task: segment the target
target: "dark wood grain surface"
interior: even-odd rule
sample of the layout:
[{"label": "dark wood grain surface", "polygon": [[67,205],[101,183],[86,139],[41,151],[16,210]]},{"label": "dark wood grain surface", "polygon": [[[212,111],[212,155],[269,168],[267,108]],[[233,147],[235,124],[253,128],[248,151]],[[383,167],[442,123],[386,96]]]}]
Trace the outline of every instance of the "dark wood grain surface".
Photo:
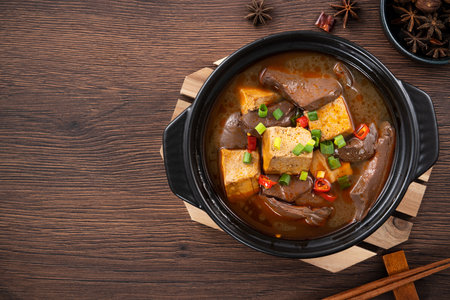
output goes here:
[{"label": "dark wood grain surface", "polygon": [[[191,222],[183,204],[168,188],[163,164],[159,152],[163,131],[173,111],[184,76],[205,66],[253,40],[275,32],[304,29],[319,31],[313,25],[321,10],[331,12],[327,1],[266,1],[273,8],[273,20],[268,25],[255,28],[243,18],[249,0],[229,1],[212,0],[206,1],[0,1],[0,299],[57,298],[206,298],[313,299],[330,295],[385,276],[382,258],[377,256],[337,274],[333,274],[297,260],[272,257],[247,248],[222,232]],[[400,55],[389,43],[383,34],[379,19],[378,1],[360,1],[361,18],[359,22],[351,21],[345,30],[338,25],[332,33],[357,43],[376,55],[397,77],[426,91],[434,101],[440,132],[440,157],[432,173],[419,215],[414,220],[414,225],[409,241],[392,250],[404,249],[411,267],[420,266],[449,256],[450,206],[450,117],[450,66],[428,66],[415,63]],[[450,272],[446,271],[416,282],[419,296],[424,299],[441,299],[450,293]],[[391,293],[379,298],[392,299]]]}]

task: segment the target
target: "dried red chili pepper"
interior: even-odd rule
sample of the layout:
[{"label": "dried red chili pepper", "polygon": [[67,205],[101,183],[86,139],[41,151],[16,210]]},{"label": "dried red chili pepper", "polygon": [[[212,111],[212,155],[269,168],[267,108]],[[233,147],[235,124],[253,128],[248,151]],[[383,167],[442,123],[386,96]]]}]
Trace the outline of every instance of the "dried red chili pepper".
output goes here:
[{"label": "dried red chili pepper", "polygon": [[328,15],[323,12],[322,11],[315,24],[315,25],[323,30],[327,32],[330,32],[333,28],[335,23],[335,19],[332,15]]}]

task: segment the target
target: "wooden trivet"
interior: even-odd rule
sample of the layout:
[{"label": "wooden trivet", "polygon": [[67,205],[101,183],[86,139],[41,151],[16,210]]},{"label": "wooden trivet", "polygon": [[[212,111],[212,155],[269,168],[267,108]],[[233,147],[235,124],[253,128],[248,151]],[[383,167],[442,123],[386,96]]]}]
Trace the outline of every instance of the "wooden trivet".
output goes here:
[{"label": "wooden trivet", "polygon": [[[388,249],[408,240],[413,224],[412,222],[406,220],[401,217],[395,217],[391,216],[380,228],[363,241],[382,249]],[[340,271],[365,260],[377,254],[376,252],[363,248],[360,244],[334,254],[322,257],[310,259],[302,259],[303,261],[334,273]],[[178,100],[172,116],[172,120],[190,106],[205,81],[213,71],[213,68],[206,67],[185,77],[180,93],[186,100]],[[428,181],[432,168],[419,177],[416,181],[411,183],[404,197],[396,210],[407,216],[413,217],[417,216],[426,188],[424,184]],[[192,220],[205,225],[217,229],[221,230],[208,215],[202,210],[184,201],[184,203]],[[225,58],[212,63],[217,67]],[[162,146],[160,152],[163,157]]]}]

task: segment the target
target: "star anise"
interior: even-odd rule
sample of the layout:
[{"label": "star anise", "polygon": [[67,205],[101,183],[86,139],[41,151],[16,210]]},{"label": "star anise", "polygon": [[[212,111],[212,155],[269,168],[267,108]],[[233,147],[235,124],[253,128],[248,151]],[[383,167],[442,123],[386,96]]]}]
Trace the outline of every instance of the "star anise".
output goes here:
[{"label": "star anise", "polygon": [[427,56],[431,56],[435,59],[446,57],[448,56],[449,50],[448,48],[444,47],[435,47],[430,50],[430,51],[426,53]]},{"label": "star anise", "polygon": [[409,5],[408,9],[405,8],[400,6],[393,6],[393,7],[400,15],[400,22],[403,23],[408,23],[407,29],[410,33],[413,29],[415,24],[420,25],[420,23],[417,17],[418,17],[417,10],[413,10],[412,5]]},{"label": "star anise", "polygon": [[247,5],[247,9],[248,8],[250,12],[245,18],[252,21],[255,26],[259,24],[265,24],[266,20],[270,20],[273,18],[267,13],[274,8],[270,7],[264,7],[264,0],[252,0],[252,1],[251,5]]},{"label": "star anise", "polygon": [[419,47],[423,50],[427,49],[427,45],[426,43],[428,39],[424,37],[422,32],[417,33],[419,34],[410,33],[409,31],[405,30],[402,29],[403,33],[407,35],[404,39],[406,43],[410,48],[413,53],[417,53],[417,48]]},{"label": "star anise", "polygon": [[429,41],[431,45],[438,46],[442,46],[447,43],[447,40],[443,41],[438,40],[433,38],[432,37]]},{"label": "star anise", "polygon": [[450,27],[450,10],[447,10],[443,9],[443,14],[441,16],[443,20],[444,25],[445,24],[448,24]]},{"label": "star anise", "polygon": [[435,12],[433,15],[421,16],[418,17],[418,19],[424,22],[421,26],[417,27],[418,30],[427,29],[427,38],[430,39],[435,33],[439,40],[442,40],[442,34],[441,30],[446,28],[442,21],[438,18],[438,14]]},{"label": "star anise", "polygon": [[347,0],[342,0],[342,5],[340,5],[330,4],[331,7],[337,10],[339,10],[338,12],[334,14],[335,17],[339,15],[344,14],[343,21],[343,28],[346,28],[346,25],[348,21],[348,19],[349,13],[353,19],[360,19],[355,11],[359,9],[360,8],[356,7],[357,1]]}]

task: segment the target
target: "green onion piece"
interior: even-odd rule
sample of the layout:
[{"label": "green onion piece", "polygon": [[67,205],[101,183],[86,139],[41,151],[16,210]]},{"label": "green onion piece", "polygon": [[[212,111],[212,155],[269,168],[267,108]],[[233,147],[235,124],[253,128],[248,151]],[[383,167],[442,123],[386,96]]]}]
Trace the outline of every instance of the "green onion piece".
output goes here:
[{"label": "green onion piece", "polygon": [[273,145],[275,149],[280,150],[281,143],[281,139],[280,137],[276,137],[274,140],[274,141]]},{"label": "green onion piece", "polygon": [[319,129],[312,129],[311,132],[312,137],[317,137],[320,141],[321,135],[321,130]]},{"label": "green onion piece", "polygon": [[306,171],[302,171],[300,175],[300,180],[305,181],[307,180],[308,176],[308,172]]},{"label": "green onion piece", "polygon": [[296,111],[295,115],[290,118],[292,126],[296,126],[296,121],[300,116],[301,118],[302,114],[301,110],[297,108]]},{"label": "green onion piece", "polygon": [[330,141],[327,141],[320,143],[320,149],[321,153],[326,154],[333,154],[334,152],[334,146],[332,142]]},{"label": "green onion piece", "polygon": [[338,178],[338,182],[340,186],[341,189],[345,189],[351,186],[351,183],[347,175],[343,176]]},{"label": "green onion piece", "polygon": [[301,153],[305,147],[306,146],[304,146],[300,143],[298,143],[294,149],[292,151],[293,154],[297,156],[301,154]]},{"label": "green onion piece", "polygon": [[337,147],[340,148],[344,147],[346,144],[346,142],[344,141],[342,141],[338,143]]},{"label": "green onion piece", "polygon": [[266,117],[268,112],[268,109],[266,105],[265,104],[261,104],[258,111],[258,116],[262,118]]},{"label": "green onion piece", "polygon": [[339,148],[341,148],[345,146],[346,144],[344,137],[341,135],[343,134],[336,136],[334,139],[334,144]]},{"label": "green onion piece", "polygon": [[308,114],[308,118],[310,121],[314,121],[318,120],[318,118],[317,111],[313,111],[306,113]]},{"label": "green onion piece", "polygon": [[340,163],[339,159],[336,158],[332,156],[328,157],[328,163],[330,167],[330,169],[332,169],[333,170],[338,168],[341,167],[341,163]]},{"label": "green onion piece", "polygon": [[257,132],[261,135],[265,132],[266,128],[264,125],[265,124],[259,123],[255,128]]},{"label": "green onion piece", "polygon": [[279,179],[279,184],[284,185],[289,185],[291,178],[292,177],[288,174],[283,173]]},{"label": "green onion piece", "polygon": [[246,151],[244,154],[243,159],[243,163],[248,164],[250,164],[252,162],[252,158],[251,153],[250,153]]},{"label": "green onion piece", "polygon": [[319,138],[316,136],[312,136],[312,138],[315,142],[315,143],[314,147],[318,147],[319,145]]},{"label": "green onion piece", "polygon": [[284,113],[283,112],[280,108],[278,108],[273,112],[273,116],[274,116],[276,120],[278,120],[282,117]]},{"label": "green onion piece", "polygon": [[313,151],[315,145],[315,141],[314,139],[310,139],[306,145],[305,146],[303,150],[304,151],[310,153]]}]

